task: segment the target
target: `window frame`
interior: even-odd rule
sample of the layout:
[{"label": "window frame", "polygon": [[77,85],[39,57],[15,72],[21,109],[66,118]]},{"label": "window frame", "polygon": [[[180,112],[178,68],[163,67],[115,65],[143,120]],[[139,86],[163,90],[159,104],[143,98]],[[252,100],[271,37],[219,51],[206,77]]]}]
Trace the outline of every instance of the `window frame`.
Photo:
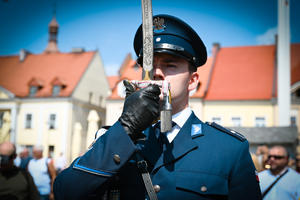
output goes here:
[{"label": "window frame", "polygon": [[[38,86],[35,85],[31,85],[29,88],[29,96],[35,96],[38,90]],[[33,87],[35,91],[34,92],[33,94],[32,91]]]},{"label": "window frame", "polygon": [[[58,117],[57,113],[49,113],[48,118],[48,129],[51,130],[55,130],[58,128],[58,124],[57,120],[58,122]],[[51,116],[53,116],[54,114],[54,120],[52,123],[51,119]]]},{"label": "window frame", "polygon": [[[255,116],[254,119],[254,127],[267,127],[266,124],[267,120],[265,116]],[[263,126],[258,126],[257,119],[260,118],[264,120],[264,122]]]},{"label": "window frame", "polygon": [[[29,129],[27,130],[32,129],[33,129],[33,120],[34,118],[33,113],[25,113],[24,122],[24,129]],[[30,123],[30,127],[27,126],[28,124],[27,116],[31,115],[29,116],[31,116]]]},{"label": "window frame", "polygon": [[[222,125],[222,117],[220,116],[212,116],[211,119],[211,121],[216,123],[220,125]],[[215,118],[219,118],[219,123],[218,121],[214,121]]]},{"label": "window frame", "polygon": [[[242,127],[242,117],[238,116],[232,116],[231,119],[232,127],[237,127]],[[234,120],[232,119],[237,118],[239,119],[239,125],[237,126],[236,125],[234,122]]]},{"label": "window frame", "polygon": [[[52,86],[52,96],[58,96],[60,93],[62,88],[61,85],[58,85],[56,84]],[[55,88],[58,88],[58,93],[54,93],[56,92]]]}]

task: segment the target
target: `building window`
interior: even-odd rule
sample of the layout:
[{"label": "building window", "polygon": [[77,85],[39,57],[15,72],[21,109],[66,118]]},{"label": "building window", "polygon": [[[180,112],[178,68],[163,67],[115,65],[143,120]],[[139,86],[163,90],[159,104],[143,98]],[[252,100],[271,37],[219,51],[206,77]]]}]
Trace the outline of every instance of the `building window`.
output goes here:
[{"label": "building window", "polygon": [[221,124],[221,118],[219,117],[214,117],[213,116],[212,121],[218,124]]},{"label": "building window", "polygon": [[290,118],[291,122],[291,126],[297,126],[296,122],[296,118],[297,117],[293,116]]},{"label": "building window", "polygon": [[59,86],[61,85],[54,85],[52,89],[52,95],[55,96],[59,95],[61,87]]},{"label": "building window", "polygon": [[103,98],[101,95],[99,98],[99,105],[101,108],[102,104]]},{"label": "building window", "polygon": [[51,159],[55,158],[54,157],[54,146],[48,146],[48,153]]},{"label": "building window", "polygon": [[56,115],[54,114],[50,114],[49,123],[49,129],[55,129],[56,128],[55,125],[56,119]]},{"label": "building window", "polygon": [[25,124],[25,128],[27,129],[31,129],[32,127],[32,114],[26,114]]},{"label": "building window", "polygon": [[265,127],[265,118],[263,117],[256,117],[255,120],[255,126],[258,127]]},{"label": "building window", "polygon": [[296,91],[291,94],[292,98],[299,98],[300,96],[300,89],[297,89]]},{"label": "building window", "polygon": [[93,93],[91,91],[89,94],[89,103],[92,103]]},{"label": "building window", "polygon": [[2,128],[3,124],[3,120],[4,112],[0,112],[0,128]]},{"label": "building window", "polygon": [[38,88],[36,87],[38,86],[30,86],[30,90],[29,94],[30,96],[34,96],[36,93]]},{"label": "building window", "polygon": [[234,127],[241,127],[241,118],[239,117],[232,117],[232,123]]}]

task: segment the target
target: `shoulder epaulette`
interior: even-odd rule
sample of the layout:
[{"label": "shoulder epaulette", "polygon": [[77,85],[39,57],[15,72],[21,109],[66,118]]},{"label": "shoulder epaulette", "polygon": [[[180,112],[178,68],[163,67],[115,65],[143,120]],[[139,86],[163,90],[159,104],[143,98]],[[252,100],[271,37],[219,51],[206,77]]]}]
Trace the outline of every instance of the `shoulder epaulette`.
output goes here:
[{"label": "shoulder epaulette", "polygon": [[205,123],[217,129],[230,135],[235,137],[241,141],[243,141],[247,139],[241,134],[235,131],[228,128],[226,128],[214,122],[207,122]]}]

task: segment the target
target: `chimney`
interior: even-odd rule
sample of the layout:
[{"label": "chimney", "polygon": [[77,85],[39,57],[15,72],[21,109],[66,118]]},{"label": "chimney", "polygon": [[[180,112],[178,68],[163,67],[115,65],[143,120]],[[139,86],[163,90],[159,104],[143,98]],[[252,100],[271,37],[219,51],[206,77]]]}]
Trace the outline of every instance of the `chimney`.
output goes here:
[{"label": "chimney", "polygon": [[220,44],[218,43],[213,43],[212,56],[214,58],[220,49]]},{"label": "chimney", "polygon": [[212,55],[212,59],[213,59],[211,66],[212,65],[211,69],[207,83],[204,93],[204,98],[207,95],[211,80],[212,75],[214,68],[218,52],[220,51],[220,47],[221,48],[219,43],[213,43]]},{"label": "chimney", "polygon": [[84,48],[72,48],[72,53],[81,53],[85,52]]}]

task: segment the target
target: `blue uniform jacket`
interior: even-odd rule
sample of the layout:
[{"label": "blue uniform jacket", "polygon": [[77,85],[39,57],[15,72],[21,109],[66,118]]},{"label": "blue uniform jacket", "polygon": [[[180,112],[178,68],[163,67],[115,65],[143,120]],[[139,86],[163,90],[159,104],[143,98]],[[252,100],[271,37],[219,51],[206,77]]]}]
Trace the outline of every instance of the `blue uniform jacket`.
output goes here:
[{"label": "blue uniform jacket", "polygon": [[152,126],[143,132],[148,136],[146,140],[134,145],[119,122],[116,122],[105,134],[98,138],[92,146],[83,156],[76,159],[71,166],[58,175],[54,183],[54,194],[56,200],[99,199],[104,195],[108,200],[110,195],[120,199],[139,200],[143,200],[147,198],[145,187],[136,163],[136,153],[139,152],[147,162],[153,185],[159,185],[160,190],[157,194],[158,199],[166,200],[185,199],[199,200],[206,199],[255,200],[261,199],[261,193],[258,180],[256,179],[255,168],[249,153],[249,142],[241,135],[217,125],[213,126],[202,122],[192,113],[171,144],[170,143],[166,150],[162,155],[159,147]]}]

